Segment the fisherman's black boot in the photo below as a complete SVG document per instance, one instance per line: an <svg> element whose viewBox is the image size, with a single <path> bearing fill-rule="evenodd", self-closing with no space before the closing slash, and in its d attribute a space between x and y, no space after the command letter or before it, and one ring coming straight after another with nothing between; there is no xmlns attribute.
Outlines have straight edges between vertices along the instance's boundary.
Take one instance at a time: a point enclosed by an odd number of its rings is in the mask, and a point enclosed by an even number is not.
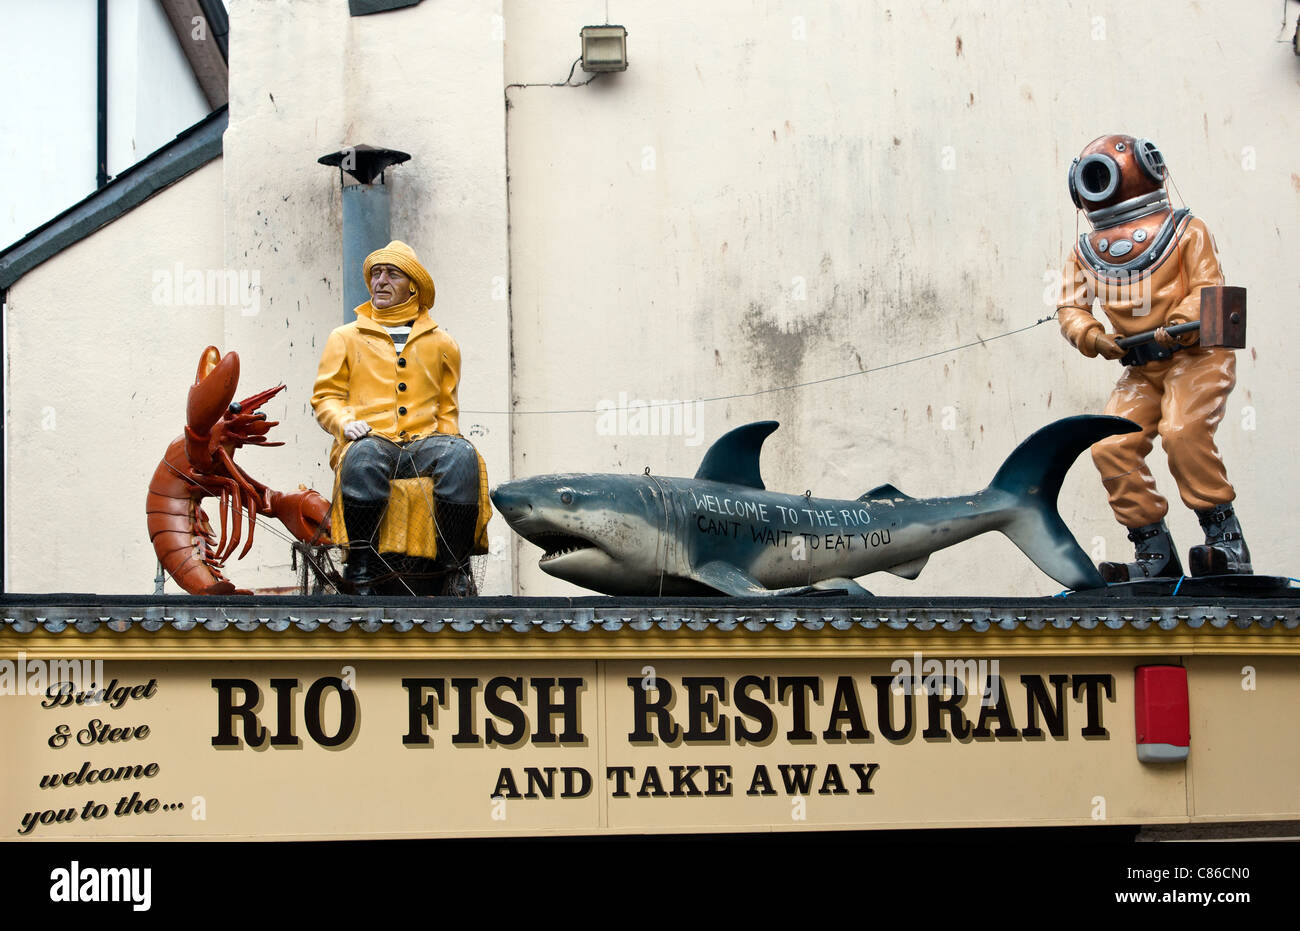
<svg viewBox="0 0 1300 931"><path fill-rule="evenodd" d="M1193 576L1232 574L1253 574L1251 557L1233 508L1231 504L1222 504L1210 509L1195 511L1206 534L1206 545L1191 548L1189 555L1189 565Z"/></svg>
<svg viewBox="0 0 1300 931"><path fill-rule="evenodd" d="M1163 520L1157 523L1130 529L1127 537L1135 544L1136 561L1132 563L1102 562L1099 566L1100 574L1107 583L1119 583L1154 578L1178 578L1184 573L1171 536Z"/></svg>
<svg viewBox="0 0 1300 931"><path fill-rule="evenodd" d="M375 543L379 527L386 505L359 501L343 498L343 517L348 539L348 554L345 565L343 579L356 595L373 595L373 585L381 575Z"/></svg>
<svg viewBox="0 0 1300 931"><path fill-rule="evenodd" d="M477 587L470 564L470 557L477 527L478 503L467 505L447 501L441 498L435 498L435 509L438 537L437 564L447 568L442 594L457 597L471 597L477 595Z"/></svg>

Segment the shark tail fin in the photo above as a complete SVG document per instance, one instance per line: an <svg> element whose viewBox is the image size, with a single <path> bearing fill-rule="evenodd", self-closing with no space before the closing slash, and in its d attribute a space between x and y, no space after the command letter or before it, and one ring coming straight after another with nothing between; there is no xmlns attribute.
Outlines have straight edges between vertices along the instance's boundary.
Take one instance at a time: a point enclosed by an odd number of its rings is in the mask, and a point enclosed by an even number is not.
<svg viewBox="0 0 1300 931"><path fill-rule="evenodd" d="M916 559L906 563L888 567L886 571L905 579L910 580L914 580L918 578L928 561L928 555Z"/></svg>
<svg viewBox="0 0 1300 931"><path fill-rule="evenodd" d="M1099 588L1105 584L1093 562L1080 547L1057 511L1057 500L1065 475L1081 453L1100 440L1115 434L1134 432L1141 428L1127 419L1109 416L1083 415L1061 419L1040 429L1023 441L1005 461L990 484L990 488L1005 492L1016 499L1002 532L1044 572L1069 589Z"/></svg>

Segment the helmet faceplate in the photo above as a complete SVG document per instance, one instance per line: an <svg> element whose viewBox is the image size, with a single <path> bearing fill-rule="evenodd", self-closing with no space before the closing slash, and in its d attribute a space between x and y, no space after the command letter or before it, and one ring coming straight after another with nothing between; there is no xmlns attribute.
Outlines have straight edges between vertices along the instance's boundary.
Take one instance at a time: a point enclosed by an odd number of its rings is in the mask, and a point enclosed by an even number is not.
<svg viewBox="0 0 1300 931"><path fill-rule="evenodd" d="M1153 142L1122 134L1111 134L1097 139L1090 143L1072 163L1068 177L1070 195L1076 207L1094 212L1146 197L1162 190L1167 173L1163 156Z"/></svg>

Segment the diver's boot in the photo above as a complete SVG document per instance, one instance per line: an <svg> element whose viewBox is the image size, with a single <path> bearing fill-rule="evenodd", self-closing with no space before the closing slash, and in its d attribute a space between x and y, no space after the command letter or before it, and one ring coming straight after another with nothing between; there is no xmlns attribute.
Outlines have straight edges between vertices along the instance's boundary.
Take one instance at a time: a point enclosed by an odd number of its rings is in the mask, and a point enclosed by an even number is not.
<svg viewBox="0 0 1300 931"><path fill-rule="evenodd" d="M1206 534L1206 545L1192 547L1189 553L1189 565L1193 576L1232 574L1253 574L1251 557L1233 508L1230 504L1221 504L1213 508L1195 511Z"/></svg>
<svg viewBox="0 0 1300 931"><path fill-rule="evenodd" d="M1183 575L1183 570L1169 531L1163 520L1157 523L1130 529L1127 537L1135 544L1136 560L1131 563L1103 562L1099 565L1100 574L1107 583L1118 583L1156 578L1176 578Z"/></svg>
<svg viewBox="0 0 1300 931"><path fill-rule="evenodd" d="M470 563L470 557L477 527L478 504L460 504L440 498L435 498L435 513L438 534L437 563L446 569L442 594L457 597L471 597L477 595L477 587Z"/></svg>
<svg viewBox="0 0 1300 931"><path fill-rule="evenodd" d="M373 595L373 586L380 577L378 556L375 547L379 527L386 505L343 498L343 518L348 537L348 553L345 565L343 579L354 595Z"/></svg>

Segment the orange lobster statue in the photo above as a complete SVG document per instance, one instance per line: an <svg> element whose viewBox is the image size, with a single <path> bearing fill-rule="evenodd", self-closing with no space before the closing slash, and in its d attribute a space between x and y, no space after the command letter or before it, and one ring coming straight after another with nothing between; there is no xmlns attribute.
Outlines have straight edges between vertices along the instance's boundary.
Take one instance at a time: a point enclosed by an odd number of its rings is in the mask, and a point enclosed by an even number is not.
<svg viewBox="0 0 1300 931"><path fill-rule="evenodd" d="M257 409L285 388L283 384L232 404L239 378L239 356L233 351L223 357L217 347L208 346L201 355L194 384L189 391L185 432L170 444L151 481L146 505L150 536L161 563L178 585L191 594L249 594L225 578L219 570L241 541L242 513L248 511L248 537L238 558L250 551L257 514L276 516L301 542L328 543L330 503L312 489L283 495L256 481L233 462L232 453L242 445L280 446L284 443L266 441L266 433L279 422L271 422ZM219 540L200 504L204 497L220 497L220 535ZM227 535L228 511L231 527Z"/></svg>

